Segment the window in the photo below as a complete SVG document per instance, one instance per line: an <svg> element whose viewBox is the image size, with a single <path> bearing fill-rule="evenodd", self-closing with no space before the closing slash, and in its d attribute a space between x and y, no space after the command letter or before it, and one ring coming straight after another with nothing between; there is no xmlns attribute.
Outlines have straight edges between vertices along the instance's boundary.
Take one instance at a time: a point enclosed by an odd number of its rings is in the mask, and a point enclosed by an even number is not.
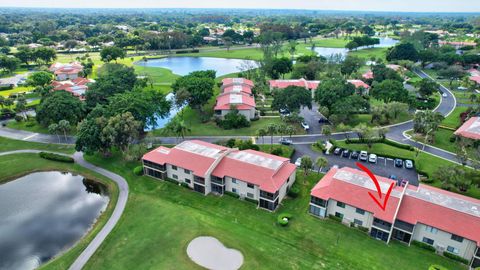
<svg viewBox="0 0 480 270"><path fill-rule="evenodd" d="M189 179L185 179L185 183L186 183L190 184L191 182L191 180Z"/></svg>
<svg viewBox="0 0 480 270"><path fill-rule="evenodd" d="M451 239L461 243L461 241L462 243L464 238L460 236L453 234L452 233Z"/></svg>
<svg viewBox="0 0 480 270"><path fill-rule="evenodd" d="M337 201L337 206L341 208L345 208L345 203Z"/></svg>
<svg viewBox="0 0 480 270"><path fill-rule="evenodd" d="M232 192L234 193L238 193L236 188L232 188Z"/></svg>
<svg viewBox="0 0 480 270"><path fill-rule="evenodd" d="M426 243L430 245L433 245L434 242L435 241L426 237L423 237L422 242Z"/></svg>
<svg viewBox="0 0 480 270"><path fill-rule="evenodd" d="M433 234L436 234L438 231L439 230L435 228L430 226L426 226L425 229L425 231L429 232Z"/></svg>
<svg viewBox="0 0 480 270"><path fill-rule="evenodd" d="M250 198L254 198L254 194L250 193L247 192L247 197Z"/></svg>
<svg viewBox="0 0 480 270"><path fill-rule="evenodd" d="M177 166L172 165L172 169L175 170L177 170Z"/></svg>
<svg viewBox="0 0 480 270"><path fill-rule="evenodd" d="M356 208L356 213L363 215L365 214L365 210L358 208Z"/></svg>
<svg viewBox="0 0 480 270"><path fill-rule="evenodd" d="M237 183L237 180L234 178L232 178L232 183Z"/></svg>
<svg viewBox="0 0 480 270"><path fill-rule="evenodd" d="M248 189L249 188L252 188L253 190L254 186L253 184L247 184Z"/></svg>
<svg viewBox="0 0 480 270"><path fill-rule="evenodd" d="M359 225L357 226L362 226L363 225L363 221L356 219L354 219L354 224Z"/></svg>
<svg viewBox="0 0 480 270"><path fill-rule="evenodd" d="M190 170L184 169L184 171L186 174L190 174Z"/></svg>
<svg viewBox="0 0 480 270"><path fill-rule="evenodd" d="M447 249L447 251L454 254L458 254L459 252L460 251L456 248L451 246L448 246Z"/></svg>
<svg viewBox="0 0 480 270"><path fill-rule="evenodd" d="M343 213L335 212L335 216L343 219L343 216L345 215L341 214Z"/></svg>
<svg viewBox="0 0 480 270"><path fill-rule="evenodd" d="M176 174L172 174L172 176L174 179L178 179L178 176Z"/></svg>

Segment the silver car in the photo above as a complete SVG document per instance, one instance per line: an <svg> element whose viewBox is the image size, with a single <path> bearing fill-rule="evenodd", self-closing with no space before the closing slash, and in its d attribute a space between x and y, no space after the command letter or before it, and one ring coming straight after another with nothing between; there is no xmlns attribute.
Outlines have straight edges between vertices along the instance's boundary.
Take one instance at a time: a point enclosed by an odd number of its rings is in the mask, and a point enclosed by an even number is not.
<svg viewBox="0 0 480 270"><path fill-rule="evenodd" d="M414 168L413 167L413 163L412 160L405 160L405 168L410 169Z"/></svg>

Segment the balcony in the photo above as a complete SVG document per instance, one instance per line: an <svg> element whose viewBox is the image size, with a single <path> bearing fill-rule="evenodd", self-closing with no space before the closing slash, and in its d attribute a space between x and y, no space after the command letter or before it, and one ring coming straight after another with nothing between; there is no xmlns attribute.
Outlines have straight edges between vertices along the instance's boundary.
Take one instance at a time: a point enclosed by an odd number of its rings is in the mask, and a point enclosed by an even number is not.
<svg viewBox="0 0 480 270"><path fill-rule="evenodd" d="M223 178L215 177L217 176L212 176L211 178L211 182L216 184L219 185L224 185L225 183L224 184L224 180Z"/></svg>
<svg viewBox="0 0 480 270"><path fill-rule="evenodd" d="M144 166L145 166L162 171L166 171L166 166L164 165L158 164L147 160L143 160Z"/></svg>
<svg viewBox="0 0 480 270"><path fill-rule="evenodd" d="M402 230L408 232L413 232L414 229L414 225L406 222L404 222L400 220L396 220L394 224L394 227Z"/></svg>
<svg viewBox="0 0 480 270"><path fill-rule="evenodd" d="M314 204L319 206L326 207L327 205L327 201L324 200L313 196L311 196L311 198L310 202Z"/></svg>
<svg viewBox="0 0 480 270"><path fill-rule="evenodd" d="M477 247L476 255L475 256L480 258L480 247Z"/></svg>
<svg viewBox="0 0 480 270"><path fill-rule="evenodd" d="M205 179L201 177L195 176L194 177L194 182L200 184L205 185Z"/></svg>
<svg viewBox="0 0 480 270"><path fill-rule="evenodd" d="M279 194L278 190L275 194L267 192L260 190L260 197L265 199L273 201L274 200L278 197Z"/></svg>
<svg viewBox="0 0 480 270"><path fill-rule="evenodd" d="M388 222L375 218L374 217L373 226L374 226L381 229L386 231L390 231L392 224Z"/></svg>

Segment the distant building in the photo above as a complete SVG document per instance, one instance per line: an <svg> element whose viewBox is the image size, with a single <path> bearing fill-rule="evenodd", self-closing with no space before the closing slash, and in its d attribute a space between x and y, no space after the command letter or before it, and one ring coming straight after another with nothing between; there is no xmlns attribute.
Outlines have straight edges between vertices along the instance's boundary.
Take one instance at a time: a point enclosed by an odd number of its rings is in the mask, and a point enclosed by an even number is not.
<svg viewBox="0 0 480 270"><path fill-rule="evenodd" d="M243 150L233 149L197 140L183 142L172 148L162 146L144 155L142 159L145 174L154 178L163 180L172 179L180 183L185 183L190 188L202 194L216 193L222 195L228 192L236 194L241 198L247 198L258 202L259 207L273 211L277 208L295 181L296 166L291 163L289 159L252 150Z"/></svg>
<svg viewBox="0 0 480 270"><path fill-rule="evenodd" d="M421 184L417 187L409 184L397 185L397 182L383 177L377 176L383 197L392 183L394 185L384 211L371 199L369 192L378 197L375 185L368 175L361 170L346 168L333 168L312 188L309 212L313 215L322 218L332 215L337 217L345 224L367 228L370 236L387 243L392 239L394 239L409 245L415 240L433 246L439 253L448 252L470 261L472 267L480 267L480 200L471 198L426 185Z"/></svg>
<svg viewBox="0 0 480 270"><path fill-rule="evenodd" d="M80 77L82 77L78 74L83 71L83 66L78 62L72 62L68 64L64 64L60 63L56 63L52 64L49 69L52 73L53 72L57 81L71 80L76 79Z"/></svg>
<svg viewBox="0 0 480 270"><path fill-rule="evenodd" d="M238 110L240 114L244 115L248 120L254 119L256 116L256 105L255 100L253 96L252 90L253 86L253 82L249 80L241 78L227 78L222 81L221 93L216 97L216 103L214 107L215 115L218 117L223 117L231 111L234 106Z"/></svg>
<svg viewBox="0 0 480 270"><path fill-rule="evenodd" d="M55 88L53 88L54 91L58 91L63 90L69 92L73 95L77 97L81 100L85 100L85 95L88 89L88 84L95 82L94 80L79 77L75 79L67 81L53 81L51 85Z"/></svg>
<svg viewBox="0 0 480 270"><path fill-rule="evenodd" d="M370 87L368 84L361 80L355 79L351 80L347 80L347 82L353 84L357 90L358 94L367 95L369 94Z"/></svg>
<svg viewBox="0 0 480 270"><path fill-rule="evenodd" d="M472 42L458 41L440 41L438 42L440 46L448 45L452 46L456 48L458 48L466 46L471 46L475 47L477 44L476 42Z"/></svg>
<svg viewBox="0 0 480 270"><path fill-rule="evenodd" d="M480 117L472 117L466 121L463 125L454 132L455 135L475 140L480 140Z"/></svg>
<svg viewBox="0 0 480 270"><path fill-rule="evenodd" d="M283 89L292 86L302 87L308 90L315 90L321 82L317 80L306 80L303 78L295 80L269 80L270 90L276 89L275 88L279 89Z"/></svg>
<svg viewBox="0 0 480 270"><path fill-rule="evenodd" d="M373 79L374 77L373 71L370 70L368 71L363 74L362 73L362 78L367 79Z"/></svg>

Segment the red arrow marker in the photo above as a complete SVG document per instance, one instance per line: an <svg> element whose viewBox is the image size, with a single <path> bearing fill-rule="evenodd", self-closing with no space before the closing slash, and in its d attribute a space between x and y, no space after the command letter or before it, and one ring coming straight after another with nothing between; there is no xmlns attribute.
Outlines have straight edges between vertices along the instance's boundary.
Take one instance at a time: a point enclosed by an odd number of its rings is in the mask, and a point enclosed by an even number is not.
<svg viewBox="0 0 480 270"><path fill-rule="evenodd" d="M382 199L382 192L378 181L373 173L367 168L360 163L356 161L356 165L362 170L367 173L374 183L378 193L379 199L377 199L371 192L367 192L370 196L379 207L384 211L385 211L387 203L394 185L392 182L383 200Z"/></svg>

